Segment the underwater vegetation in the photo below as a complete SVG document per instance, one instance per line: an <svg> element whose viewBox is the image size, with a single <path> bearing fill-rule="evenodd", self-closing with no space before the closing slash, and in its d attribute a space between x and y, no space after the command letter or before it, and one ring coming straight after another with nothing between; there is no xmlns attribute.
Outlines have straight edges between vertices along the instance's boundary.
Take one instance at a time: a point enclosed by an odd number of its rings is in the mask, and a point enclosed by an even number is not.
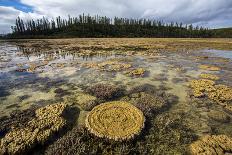
<svg viewBox="0 0 232 155"><path fill-rule="evenodd" d="M92 86L88 87L86 91L90 94L102 100L108 100L119 97L122 95L123 95L124 91L123 89L118 87L114 85L109 84L105 84L99 83L100 84L96 84Z"/></svg>
<svg viewBox="0 0 232 155"><path fill-rule="evenodd" d="M211 155L216 154L218 155L231 154L232 150L232 138L229 137L225 135L216 135L208 136L210 135L202 137L200 140L199 140L190 145L190 147L192 154L207 155Z"/></svg>
<svg viewBox="0 0 232 155"><path fill-rule="evenodd" d="M11 113L9 117L5 116L6 117L1 117L0 120L0 137L2 137L13 127L15 128L19 127L23 127L27 122L31 120L35 117L35 113L33 109L26 109L28 110L19 111L15 111Z"/></svg>
<svg viewBox="0 0 232 155"><path fill-rule="evenodd" d="M166 107L167 102L160 97L156 95L154 95L148 94L144 92L139 92L141 93L137 93L131 94L120 99L123 101L125 101L131 103L142 111L146 117L151 117L153 116L155 112L157 112L162 109L165 105Z"/></svg>
<svg viewBox="0 0 232 155"><path fill-rule="evenodd" d="M145 118L140 110L129 103L121 101L113 101L111 102L103 103L93 108L90 113L88 113L87 117L85 122L86 126L90 132L99 137L103 137L117 141L122 140L127 140L132 138L140 133L144 126Z"/></svg>
<svg viewBox="0 0 232 155"><path fill-rule="evenodd" d="M39 144L43 145L48 139L65 126L66 122L64 118L63 119L62 114L67 106L64 104L53 104L45 107L40 108L35 111L36 117L28 122L25 126L20 127L16 128L12 128L1 140L0 149L0 154L22 154L28 151L34 147Z"/></svg>

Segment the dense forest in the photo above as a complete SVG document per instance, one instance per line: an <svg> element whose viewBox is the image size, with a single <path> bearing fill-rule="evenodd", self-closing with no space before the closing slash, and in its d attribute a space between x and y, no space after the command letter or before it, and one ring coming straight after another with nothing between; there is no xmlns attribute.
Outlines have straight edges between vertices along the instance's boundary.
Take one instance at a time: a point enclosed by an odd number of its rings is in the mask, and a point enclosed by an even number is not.
<svg viewBox="0 0 232 155"><path fill-rule="evenodd" d="M60 16L54 19L49 20L45 17L41 19L24 21L23 19L17 18L14 26L12 26L12 33L7 36L9 38L50 38L73 37L162 37L185 38L204 38L215 37L215 31L205 28L191 25L184 25L181 23L175 23L173 22L169 23L165 23L162 21L146 19L136 19L120 18L116 17L112 19L112 18L105 17L96 15L97 16L92 16L83 14L76 17L68 17L68 19L62 19Z"/></svg>

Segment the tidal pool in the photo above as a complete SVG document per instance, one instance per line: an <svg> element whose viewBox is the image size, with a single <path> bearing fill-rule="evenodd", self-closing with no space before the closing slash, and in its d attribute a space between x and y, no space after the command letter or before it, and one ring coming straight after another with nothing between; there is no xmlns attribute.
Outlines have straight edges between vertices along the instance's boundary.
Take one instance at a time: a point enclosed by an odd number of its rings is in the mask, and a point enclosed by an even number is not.
<svg viewBox="0 0 232 155"><path fill-rule="evenodd" d="M87 41L79 39L70 41L52 40L42 40L0 41L0 117L1 123L0 138L4 139L8 133L17 128L22 128L26 126L19 125L21 120L14 119L15 113L27 113L28 109L32 111L56 103L66 103L74 110L66 111L68 127L57 133L42 143L37 142L26 150L22 149L20 153L57 154L137 154L185 154L191 152L190 144L207 135L221 135L232 136L232 111L228 107L232 106L232 96L227 95L226 101L222 103L209 97L208 92L200 86L199 91L204 94L199 97L195 96L190 81L204 79L202 74L218 76L218 79L213 81L218 85L223 85L232 90L232 61L231 52L225 50L207 49L211 44L203 45L193 48L182 46L185 42L172 44L164 40L155 41L142 39L128 40L113 40L91 39ZM85 130L85 119L89 112L95 105L90 107L82 106L86 100L89 104L96 100L96 105L103 104L109 101L126 101L134 105L143 111L146 118L144 129L135 138L125 141L116 142L105 138L100 138ZM143 104L154 102L159 99L164 103L159 108L152 106L155 110ZM27 116L21 115L22 122L27 124ZM109 90L107 86L115 87L117 93ZM10 153L9 145L5 147L5 154ZM92 88L101 83L101 89ZM65 139L71 140L65 144ZM74 140L79 139L78 143Z"/></svg>

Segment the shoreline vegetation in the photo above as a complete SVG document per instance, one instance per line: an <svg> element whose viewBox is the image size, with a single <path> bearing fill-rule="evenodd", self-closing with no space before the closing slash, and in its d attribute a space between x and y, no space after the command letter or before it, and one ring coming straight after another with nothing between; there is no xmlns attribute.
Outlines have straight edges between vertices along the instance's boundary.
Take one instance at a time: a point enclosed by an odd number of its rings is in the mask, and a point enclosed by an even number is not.
<svg viewBox="0 0 232 155"><path fill-rule="evenodd" d="M182 23L173 22L167 23L158 20L144 19L122 18L115 17L111 18L104 16L92 16L83 14L76 17L72 17L70 16L66 19L59 16L54 19L50 20L44 17L42 19L32 20L34 19L25 21L19 17L17 18L14 26L11 25L12 33L1 37L0 39L41 39L52 38L50 39L59 38L73 38L77 37L82 38L140 38L204 38L228 38L232 37L232 32L230 28L224 29L212 29L196 26L191 25L193 24L185 25Z"/></svg>

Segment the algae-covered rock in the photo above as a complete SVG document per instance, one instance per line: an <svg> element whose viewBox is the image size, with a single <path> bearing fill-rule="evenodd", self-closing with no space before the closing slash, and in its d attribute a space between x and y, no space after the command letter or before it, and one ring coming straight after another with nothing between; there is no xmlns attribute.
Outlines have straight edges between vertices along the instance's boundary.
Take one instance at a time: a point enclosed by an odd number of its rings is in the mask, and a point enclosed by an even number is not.
<svg viewBox="0 0 232 155"><path fill-rule="evenodd" d="M144 126L145 118L140 110L131 104L126 102L120 101L112 101L114 102L109 102L101 104L93 108L93 109L87 116L85 123L89 131L98 137L103 137L117 141L120 140L127 140L132 138L140 133Z"/></svg>
<svg viewBox="0 0 232 155"><path fill-rule="evenodd" d="M201 139L191 144L190 147L191 153L195 155L223 155L227 153L231 153L232 151L232 138L225 135L214 135L212 136L205 136Z"/></svg>
<svg viewBox="0 0 232 155"><path fill-rule="evenodd" d="M66 122L62 116L63 111L65 110L66 106L65 104L53 104L36 110L36 117L27 123L24 127L18 128L13 128L6 134L4 138L1 139L0 151L1 150L3 150L2 154L6 153L11 154L22 154L28 151L38 144L44 144L48 139L65 126Z"/></svg>
<svg viewBox="0 0 232 155"><path fill-rule="evenodd" d="M103 100L107 100L115 98L121 96L123 94L123 90L113 85L107 84L97 84L92 86L88 88L87 87L87 92L91 94L92 95L96 96L98 98Z"/></svg>

